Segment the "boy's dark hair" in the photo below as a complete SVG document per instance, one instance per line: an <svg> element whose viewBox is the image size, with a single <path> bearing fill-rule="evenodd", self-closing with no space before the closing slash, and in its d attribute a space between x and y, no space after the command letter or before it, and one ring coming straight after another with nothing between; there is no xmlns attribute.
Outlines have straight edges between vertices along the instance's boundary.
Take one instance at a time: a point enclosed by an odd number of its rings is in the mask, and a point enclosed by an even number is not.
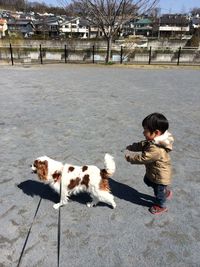
<svg viewBox="0 0 200 267"><path fill-rule="evenodd" d="M169 128L169 124L168 121L164 115L159 113L153 113L144 118L143 122L142 120L142 125L145 129L146 128L152 133L157 130L161 131L161 133L163 133Z"/></svg>

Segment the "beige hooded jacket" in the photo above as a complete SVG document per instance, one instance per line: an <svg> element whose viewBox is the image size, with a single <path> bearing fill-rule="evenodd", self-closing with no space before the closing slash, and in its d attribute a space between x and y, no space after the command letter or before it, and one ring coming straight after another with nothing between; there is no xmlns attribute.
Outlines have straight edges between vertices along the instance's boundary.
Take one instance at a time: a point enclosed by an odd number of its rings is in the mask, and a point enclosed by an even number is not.
<svg viewBox="0 0 200 267"><path fill-rule="evenodd" d="M148 179L157 184L167 185L171 184L171 161L169 153L172 149L172 144L173 146L174 139L170 133L167 131L162 135L157 137L152 141L142 141L138 143L134 143L131 145L127 146L127 149L125 153L126 160L132 164L144 164L146 168L146 175ZM141 152L143 153L133 153L136 152Z"/></svg>

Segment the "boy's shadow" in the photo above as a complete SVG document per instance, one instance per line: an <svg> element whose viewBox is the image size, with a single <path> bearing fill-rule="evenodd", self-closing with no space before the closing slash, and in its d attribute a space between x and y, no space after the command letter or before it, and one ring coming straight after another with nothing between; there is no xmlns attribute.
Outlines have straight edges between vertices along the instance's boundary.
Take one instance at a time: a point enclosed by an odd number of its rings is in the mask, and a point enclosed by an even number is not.
<svg viewBox="0 0 200 267"><path fill-rule="evenodd" d="M112 194L120 199L124 199L125 200L141 206L151 207L155 200L155 198L149 195L138 192L137 190L127 185L116 181L111 178L110 177L109 182Z"/></svg>
<svg viewBox="0 0 200 267"><path fill-rule="evenodd" d="M55 203L57 203L60 201L60 197L58 193L53 190L50 186L37 181L31 180L27 180L17 185L25 194L32 197L37 196L41 197L43 199L49 200ZM79 202L80 203L84 204L87 202L91 201L91 199L89 195L85 193L82 193L77 196L72 196L71 195L70 200Z"/></svg>

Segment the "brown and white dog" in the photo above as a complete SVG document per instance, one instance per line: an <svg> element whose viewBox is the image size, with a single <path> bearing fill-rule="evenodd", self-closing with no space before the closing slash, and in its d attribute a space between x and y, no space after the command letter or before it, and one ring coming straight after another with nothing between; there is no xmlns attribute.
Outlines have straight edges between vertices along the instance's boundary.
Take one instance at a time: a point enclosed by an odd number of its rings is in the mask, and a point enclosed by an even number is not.
<svg viewBox="0 0 200 267"><path fill-rule="evenodd" d="M57 209L61 206L65 205L68 201L68 197L73 194L77 194L81 192L85 192L89 193L92 198L92 202L87 204L88 208L94 206L99 202L103 202L108 204L115 208L116 204L114 200L114 196L110 193L110 189L108 180L114 173L116 168L115 163L113 157L109 154L105 154L104 161L104 169L99 169L98 167L91 165L80 166L76 166L69 164L64 164L60 162L54 160L46 156L41 157L37 158L31 166L33 172L37 174L40 180L48 184L58 193L60 193L60 184L61 186L61 194L59 203L54 204L53 208Z"/></svg>

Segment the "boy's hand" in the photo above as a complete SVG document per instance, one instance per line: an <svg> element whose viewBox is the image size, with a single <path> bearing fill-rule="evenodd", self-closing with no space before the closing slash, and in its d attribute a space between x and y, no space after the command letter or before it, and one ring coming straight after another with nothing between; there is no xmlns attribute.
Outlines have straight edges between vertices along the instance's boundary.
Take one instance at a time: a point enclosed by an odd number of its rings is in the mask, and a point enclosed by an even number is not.
<svg viewBox="0 0 200 267"><path fill-rule="evenodd" d="M125 158L129 163L131 161L130 154L129 150L128 152L127 150L125 153Z"/></svg>
<svg viewBox="0 0 200 267"><path fill-rule="evenodd" d="M130 157L125 155L125 159L129 162L130 162Z"/></svg>

